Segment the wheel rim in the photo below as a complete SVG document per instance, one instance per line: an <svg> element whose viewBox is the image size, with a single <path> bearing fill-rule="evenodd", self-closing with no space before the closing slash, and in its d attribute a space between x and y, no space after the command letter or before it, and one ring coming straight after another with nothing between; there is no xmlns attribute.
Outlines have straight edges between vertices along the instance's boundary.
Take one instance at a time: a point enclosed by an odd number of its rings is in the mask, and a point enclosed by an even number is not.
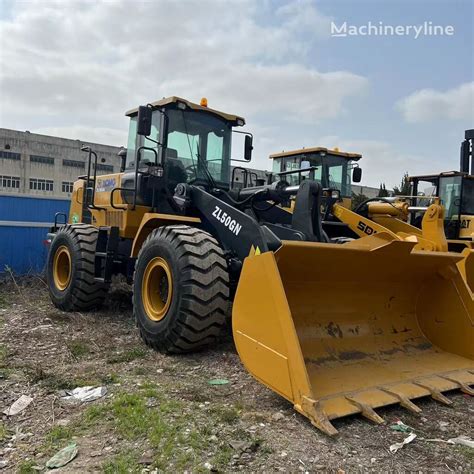
<svg viewBox="0 0 474 474"><path fill-rule="evenodd" d="M62 291L66 289L70 283L72 270L71 257L69 250L66 246L63 245L58 248L54 256L53 267L53 277L55 285L58 289Z"/></svg>
<svg viewBox="0 0 474 474"><path fill-rule="evenodd" d="M173 288L171 272L169 265L162 257L154 257L146 266L142 283L142 299L145 311L148 318L154 321L160 321L165 317L171 303L172 294Z"/></svg>

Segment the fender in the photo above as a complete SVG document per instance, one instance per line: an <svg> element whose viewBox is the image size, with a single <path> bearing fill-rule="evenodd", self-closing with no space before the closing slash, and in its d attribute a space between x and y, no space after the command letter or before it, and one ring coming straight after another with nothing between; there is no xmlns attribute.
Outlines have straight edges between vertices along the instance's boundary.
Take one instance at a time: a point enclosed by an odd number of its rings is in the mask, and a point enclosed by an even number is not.
<svg viewBox="0 0 474 474"><path fill-rule="evenodd" d="M201 223L201 219L197 217L175 215L155 213L145 213L137 233L133 241L131 253L131 258L136 258L143 243L151 232L154 229L164 225L179 224L186 224L195 225Z"/></svg>

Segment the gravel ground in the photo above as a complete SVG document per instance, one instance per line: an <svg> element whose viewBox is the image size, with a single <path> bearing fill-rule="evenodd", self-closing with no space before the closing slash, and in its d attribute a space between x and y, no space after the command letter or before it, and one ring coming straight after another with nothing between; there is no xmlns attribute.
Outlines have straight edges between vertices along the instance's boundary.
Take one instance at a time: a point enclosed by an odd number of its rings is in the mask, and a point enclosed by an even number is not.
<svg viewBox="0 0 474 474"><path fill-rule="evenodd" d="M4 411L23 394L34 400L22 413L12 416L0 415L0 471L30 473L45 470L46 462L52 455L72 442L79 448L77 457L58 472L163 472L300 471L304 472L405 471L455 471L472 472L474 467L474 449L427 439L445 440L462 435L474 437L474 405L470 396L457 392L448 394L454 405L446 406L427 399L416 402L424 410L419 417L398 407L388 407L377 411L388 422L384 425L375 425L357 415L333 422L341 434L332 439L319 432L286 401L254 380L243 368L231 341L223 342L213 349L188 356L168 356L153 352L142 344L134 325L128 288L119 284L111 292L104 310L85 314L60 312L50 303L45 283L40 278L0 282L0 411ZM64 390L90 385L107 387L107 395L91 403L75 404L62 400ZM395 454L390 453L389 446L404 439L408 434L394 431L389 425L399 420L413 428L418 438ZM229 383L222 385L209 385L211 379L225 379Z"/></svg>

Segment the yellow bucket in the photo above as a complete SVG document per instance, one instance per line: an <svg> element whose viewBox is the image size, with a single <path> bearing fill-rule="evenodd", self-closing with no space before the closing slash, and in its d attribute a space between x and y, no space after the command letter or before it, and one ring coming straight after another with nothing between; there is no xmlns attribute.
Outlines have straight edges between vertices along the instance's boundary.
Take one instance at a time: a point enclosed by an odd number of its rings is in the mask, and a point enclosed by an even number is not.
<svg viewBox="0 0 474 474"><path fill-rule="evenodd" d="M415 243L395 241L387 234L380 233L342 245L284 241L279 251L250 256L245 260L233 306L233 334L238 353L247 370L260 381L293 403L296 410L308 417L315 426L328 434L338 433L329 420L352 414L360 413L379 424L384 420L373 410L378 407L397 403L414 412L421 411L411 400L428 395L441 402L451 403L441 392L459 388L467 393L474 394L469 385L474 383L474 297L456 265L465 257L457 253L413 251Z"/></svg>
<svg viewBox="0 0 474 474"><path fill-rule="evenodd" d="M470 287L471 291L474 291L474 252L471 248L467 248L463 250L461 255L465 258L458 263L459 272L460 271L469 287Z"/></svg>

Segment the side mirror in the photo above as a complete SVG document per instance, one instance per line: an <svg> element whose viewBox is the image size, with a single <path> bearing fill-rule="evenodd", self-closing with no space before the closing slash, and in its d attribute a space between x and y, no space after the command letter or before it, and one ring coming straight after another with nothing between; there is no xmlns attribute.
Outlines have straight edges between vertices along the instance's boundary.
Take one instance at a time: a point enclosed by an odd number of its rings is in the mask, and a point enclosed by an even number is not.
<svg viewBox="0 0 474 474"><path fill-rule="evenodd" d="M352 176L352 180L354 183L358 183L361 182L362 176L362 170L360 167L357 167L353 168Z"/></svg>
<svg viewBox="0 0 474 474"><path fill-rule="evenodd" d="M145 106L139 106L138 110L137 133L139 135L145 136L149 136L151 132L152 116L152 111L151 107Z"/></svg>
<svg viewBox="0 0 474 474"><path fill-rule="evenodd" d="M118 155L121 161L120 171L122 172L125 170L126 166L127 149L123 148L119 151Z"/></svg>
<svg viewBox="0 0 474 474"><path fill-rule="evenodd" d="M248 162L251 161L252 156L253 144L253 137L250 135L245 135L244 155L244 160Z"/></svg>

